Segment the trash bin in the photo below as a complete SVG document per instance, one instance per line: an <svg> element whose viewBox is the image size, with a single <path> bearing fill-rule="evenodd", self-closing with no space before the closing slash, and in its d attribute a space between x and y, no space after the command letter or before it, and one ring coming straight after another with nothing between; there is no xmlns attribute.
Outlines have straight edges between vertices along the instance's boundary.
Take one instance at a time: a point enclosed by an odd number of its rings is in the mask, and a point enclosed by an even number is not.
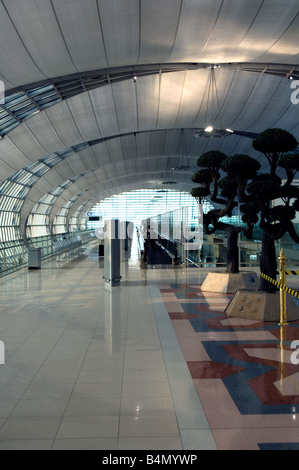
<svg viewBox="0 0 299 470"><path fill-rule="evenodd" d="M41 248L30 248L28 252L28 269L30 270L37 269L41 269Z"/></svg>

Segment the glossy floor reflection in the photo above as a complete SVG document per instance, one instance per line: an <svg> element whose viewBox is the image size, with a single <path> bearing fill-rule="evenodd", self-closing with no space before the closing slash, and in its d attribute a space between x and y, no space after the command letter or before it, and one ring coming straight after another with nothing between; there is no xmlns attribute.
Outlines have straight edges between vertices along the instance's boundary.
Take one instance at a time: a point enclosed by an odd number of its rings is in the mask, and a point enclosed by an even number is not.
<svg viewBox="0 0 299 470"><path fill-rule="evenodd" d="M133 251L130 260L122 260L122 283L112 288L103 281L104 260L98 258L97 246L78 258L66 257L43 263L41 271L24 270L2 279L0 287L0 340L5 343L6 363L0 367L0 449L183 449L182 437L155 317L163 306L159 289L157 289L157 305L154 311L155 288L160 281L174 274L168 270L140 270L140 260ZM174 276L182 278L182 272Z"/></svg>
<svg viewBox="0 0 299 470"><path fill-rule="evenodd" d="M207 274L206 270L163 268L140 269L140 260L134 246L131 254L122 260L122 280L120 285L112 288L103 281L104 262L94 246L79 257L70 257L44 262L40 271L21 271L1 280L0 291L0 340L5 343L6 363L0 367L0 449L27 449L184 450L286 447L298 447L298 374L287 361L279 364L278 329L246 321L242 323L227 319L223 313L228 297L219 295L203 296L199 288Z"/></svg>

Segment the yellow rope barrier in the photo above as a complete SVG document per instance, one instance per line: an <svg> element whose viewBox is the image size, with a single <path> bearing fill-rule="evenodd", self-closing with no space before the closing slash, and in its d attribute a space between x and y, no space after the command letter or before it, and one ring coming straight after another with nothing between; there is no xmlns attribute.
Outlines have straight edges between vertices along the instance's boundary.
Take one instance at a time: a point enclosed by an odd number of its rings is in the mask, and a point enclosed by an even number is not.
<svg viewBox="0 0 299 470"><path fill-rule="evenodd" d="M292 289L284 285L279 281L277 281L268 276L263 273L260 273L261 277L262 277L276 286L287 293L288 293L295 297L299 298L299 292Z"/></svg>
<svg viewBox="0 0 299 470"><path fill-rule="evenodd" d="M280 264L280 268L278 272L280 276L280 280L278 281L275 280L261 272L260 275L269 282L275 285L275 286L279 287L280 291L280 321L279 326L288 326L287 320L286 309L286 292L295 297L299 299L299 292L286 286L285 284L286 280L286 274L295 274L299 273L295 271L286 271L286 257L283 249L282 248L280 254L279 258Z"/></svg>
<svg viewBox="0 0 299 470"><path fill-rule="evenodd" d="M299 271L295 271L289 270L287 271L286 269L285 274L288 275L299 275ZM276 273L279 274L280 274L278 270Z"/></svg>

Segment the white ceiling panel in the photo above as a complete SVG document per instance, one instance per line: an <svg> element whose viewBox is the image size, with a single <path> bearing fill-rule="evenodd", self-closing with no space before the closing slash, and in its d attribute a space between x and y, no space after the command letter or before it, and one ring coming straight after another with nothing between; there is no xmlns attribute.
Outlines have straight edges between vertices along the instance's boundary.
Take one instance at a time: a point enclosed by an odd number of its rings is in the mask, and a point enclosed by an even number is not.
<svg viewBox="0 0 299 470"><path fill-rule="evenodd" d="M48 115L46 111L40 113L12 132L9 136L16 142L24 141L23 133L31 141L32 149L26 151L39 156L40 159L48 154L52 153L52 149L60 150L67 147L66 140L60 138L60 134L56 131L55 126L63 132L64 127L61 122L68 123L67 118L62 121L60 119L61 114L60 109L60 105L57 105L57 112L55 121L55 125L52 124L51 115ZM27 132L29 128L31 132Z"/></svg>
<svg viewBox="0 0 299 470"><path fill-rule="evenodd" d="M137 130L147 130L156 128L157 124L158 117L159 111L159 103L161 75L151 75L153 76L138 78L135 85L137 96L137 105L138 121ZM151 112L147 111L151 108Z"/></svg>
<svg viewBox="0 0 299 470"><path fill-rule="evenodd" d="M100 167L104 165L112 163L111 162L111 160L106 143L102 143L94 146L93 147L94 154L97 162L97 165L96 166Z"/></svg>
<svg viewBox="0 0 299 470"><path fill-rule="evenodd" d="M73 63L70 56L63 38L51 1L47 0L4 0L6 10L21 41L27 52L26 58L31 60L42 74L47 77L52 77L69 74L77 72L76 68ZM29 64L24 69L29 68Z"/></svg>
<svg viewBox="0 0 299 470"><path fill-rule="evenodd" d="M99 89L94 90L90 92L90 98L92 103L93 109L102 136L116 135L119 133L119 129L118 116L115 107L115 101L112 88L109 84L106 87Z"/></svg>
<svg viewBox="0 0 299 470"><path fill-rule="evenodd" d="M108 65L110 67L128 64L135 64L138 62L139 48L139 20L140 16L139 5L139 0L112 1L110 0L98 0L100 12L100 16ZM115 34L117 31L117 37Z"/></svg>
<svg viewBox="0 0 299 470"><path fill-rule="evenodd" d="M67 159L67 160L58 165L57 168L60 168L62 164L68 164L74 172L74 175L83 173L83 172L87 171L87 168L84 161L83 161L78 154L75 154Z"/></svg>
<svg viewBox="0 0 299 470"><path fill-rule="evenodd" d="M115 162L119 161L124 158L122 144L120 137L115 139L109 140L106 143L106 144L109 154L111 162Z"/></svg>
<svg viewBox="0 0 299 470"><path fill-rule="evenodd" d="M137 148L136 153L137 151L137 157L143 159L141 158L146 158L148 157L150 153L150 148L151 134L150 132L146 132L144 133L139 133L134 136L136 140L136 144Z"/></svg>
<svg viewBox="0 0 299 470"><path fill-rule="evenodd" d="M177 180L176 188L192 188L191 175L193 171L177 171L184 164L194 166L199 155L209 150L219 149L228 155L243 153L257 156L266 170L265 159L253 151L251 139L236 134L223 138L195 138L194 133L206 127L212 105L215 128L230 128L239 133L259 133L269 127L281 127L291 131L299 141L298 105L292 104L290 74L299 80L299 0L1 0L0 4L0 74L8 93L15 87L28 98L31 111L22 118L22 108L9 98L0 109L0 181L7 179L33 162L45 159L51 168L32 188L24 205L24 214L40 195L72 178L76 181L56 201L55 210L79 191L84 191L81 204L91 197L112 194L124 188L153 187L165 188L164 180ZM49 85L49 98L39 101L44 85ZM211 92L211 73L215 73L215 91Z"/></svg>
<svg viewBox="0 0 299 470"><path fill-rule="evenodd" d="M14 0L0 4L0 42L1 46L0 51L1 75L7 88L12 88L15 86L40 80L45 78L44 74L39 70L38 66L30 56L17 30L10 17L6 8L6 4L14 4L16 7L18 2ZM23 2L25 7L27 5Z"/></svg>
<svg viewBox="0 0 299 470"><path fill-rule="evenodd" d="M89 93L87 92L72 98L68 101L69 107L75 124L80 134L83 141L87 141L102 137L98 123L96 119L94 109L90 97ZM104 114L102 118L104 120Z"/></svg>
<svg viewBox="0 0 299 470"><path fill-rule="evenodd" d="M94 173L93 171L92 173L90 173L83 178L77 182L80 187L80 188L84 189L89 188L97 184L98 184L98 182L97 178ZM82 185L80 184L83 183Z"/></svg>
<svg viewBox="0 0 299 470"><path fill-rule="evenodd" d="M242 51L250 50L256 54L250 60L261 62L293 63L294 58L298 53L298 27L296 28L298 24L298 4L297 0L284 1L270 0L266 0L262 5L254 22L246 35L240 45ZM288 42L287 48L282 46L287 42Z"/></svg>
<svg viewBox="0 0 299 470"><path fill-rule="evenodd" d="M83 167L87 170L92 170L90 169L98 168L99 164L95 154L93 146L83 151L79 152L79 157L82 162ZM78 172L76 173L80 173L82 172Z"/></svg>
<svg viewBox="0 0 299 470"><path fill-rule="evenodd" d="M129 160L127 161L133 160L139 157L138 153L137 155L136 137L132 134L128 135L121 138L121 142L123 153L125 157L125 161Z"/></svg>
<svg viewBox="0 0 299 470"><path fill-rule="evenodd" d="M141 1L141 19L140 36L141 38L139 63L161 63L166 62L169 60L175 40L181 11L181 0L164 0L162 5L161 0L152 0L151 2L145 1Z"/></svg>
<svg viewBox="0 0 299 470"><path fill-rule="evenodd" d="M71 57L72 61L76 68L80 71L90 70L92 68L104 68L108 67L105 51L105 46L102 35L98 6L94 0L53 0L53 5L63 36L67 48Z"/></svg>
<svg viewBox="0 0 299 470"><path fill-rule="evenodd" d="M47 143L48 139L45 139L43 143L41 143L41 135L37 137L32 133L30 129L25 122L24 124L11 133L9 137L8 136L0 142L0 155L2 150L2 143L4 148L4 141L11 140L12 144L16 148L21 152L27 157L29 161L34 162L47 155ZM11 155L7 153L6 157L9 161ZM49 136L48 132L44 132L43 134L44 138L46 133L48 138ZM18 169L23 168L21 161ZM57 135L56 138L57 141Z"/></svg>
<svg viewBox="0 0 299 470"><path fill-rule="evenodd" d="M55 106L50 108L45 111L45 113L50 121L53 122L53 130L60 138L61 142L63 142L63 147L69 147L74 145L82 141L82 137L79 131L74 122L72 114L68 106L68 101L63 101ZM55 140L53 135L51 141ZM33 120L29 120L30 123ZM38 118L36 121L38 122Z"/></svg>
<svg viewBox="0 0 299 470"><path fill-rule="evenodd" d="M8 177L13 175L18 170L25 167L31 163L30 159L22 152L20 148L16 145L8 138L1 141L0 150L0 159L8 166L4 166L1 162L0 169L0 181L2 181ZM10 173L7 175L7 171Z"/></svg>
<svg viewBox="0 0 299 470"><path fill-rule="evenodd" d="M185 72L179 72L174 74L166 74L162 76L160 85L159 108L157 127L161 129L172 127L176 127L178 115L181 105L185 79Z"/></svg>
<svg viewBox="0 0 299 470"><path fill-rule="evenodd" d="M133 129L137 130L137 111L136 90L133 81L126 81L113 85L113 97L115 104L118 126L120 135L128 132L132 132ZM151 108L149 112L151 115Z"/></svg>

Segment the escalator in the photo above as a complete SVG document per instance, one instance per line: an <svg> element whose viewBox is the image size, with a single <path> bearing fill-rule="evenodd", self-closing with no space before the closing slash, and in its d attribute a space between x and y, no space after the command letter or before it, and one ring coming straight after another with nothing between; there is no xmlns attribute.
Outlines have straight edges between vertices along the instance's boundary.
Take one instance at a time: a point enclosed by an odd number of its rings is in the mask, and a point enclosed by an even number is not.
<svg viewBox="0 0 299 470"><path fill-rule="evenodd" d="M146 259L148 267L149 266L156 266L161 265L165 266L168 265L172 265L172 259L170 255L158 244L157 243L153 243L145 242L144 258Z"/></svg>

